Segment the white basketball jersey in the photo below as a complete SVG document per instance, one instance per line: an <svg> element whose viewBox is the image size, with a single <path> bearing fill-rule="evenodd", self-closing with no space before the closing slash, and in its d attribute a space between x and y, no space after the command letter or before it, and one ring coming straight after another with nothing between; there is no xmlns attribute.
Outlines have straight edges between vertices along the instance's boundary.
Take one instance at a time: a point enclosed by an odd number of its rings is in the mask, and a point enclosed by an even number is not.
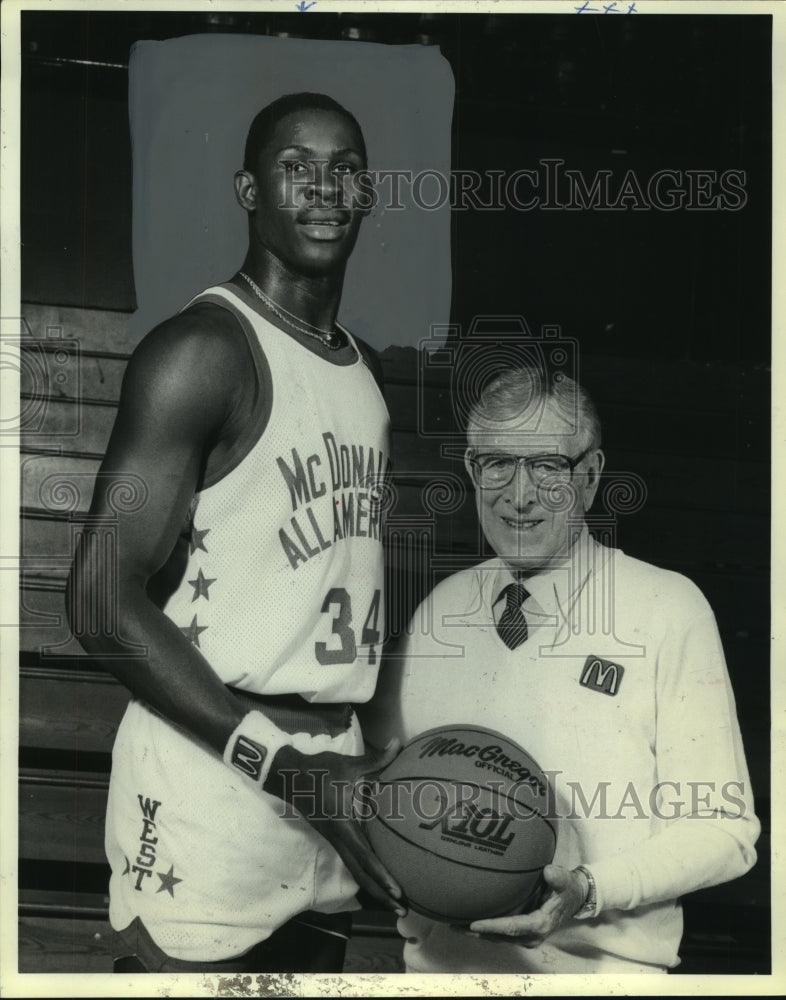
<svg viewBox="0 0 786 1000"><path fill-rule="evenodd" d="M229 288L218 285L193 300L220 302L236 314L252 343L255 336L269 366L270 379L261 371L261 392L273 395L269 418L252 449L218 482L205 484L195 499L188 565L180 586L166 604L165 613L197 647L225 683L260 694L300 693L309 701L366 701L374 691L384 629L382 521L384 485L389 474L389 416L379 388L363 359L343 365L324 359L266 321Z"/></svg>

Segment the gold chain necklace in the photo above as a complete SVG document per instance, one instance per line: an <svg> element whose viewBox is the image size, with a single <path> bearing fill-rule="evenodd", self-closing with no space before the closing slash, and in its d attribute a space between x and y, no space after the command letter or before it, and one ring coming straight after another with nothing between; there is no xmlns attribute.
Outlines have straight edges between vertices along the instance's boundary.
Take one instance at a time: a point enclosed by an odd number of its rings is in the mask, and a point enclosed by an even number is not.
<svg viewBox="0 0 786 1000"><path fill-rule="evenodd" d="M241 271L238 275L246 281L257 296L279 319L298 332L314 339L330 350L338 350L342 345L342 338L334 331L325 331L315 327L311 328L303 321L289 313L281 306L274 302L246 273Z"/></svg>

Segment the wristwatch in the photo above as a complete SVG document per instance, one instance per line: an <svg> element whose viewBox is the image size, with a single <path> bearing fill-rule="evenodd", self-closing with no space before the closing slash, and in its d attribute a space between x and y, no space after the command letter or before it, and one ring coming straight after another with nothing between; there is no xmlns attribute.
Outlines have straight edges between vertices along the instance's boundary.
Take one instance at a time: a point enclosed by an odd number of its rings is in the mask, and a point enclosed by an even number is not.
<svg viewBox="0 0 786 1000"><path fill-rule="evenodd" d="M587 893L583 903L579 909L573 916L578 919L584 919L596 916L597 902L597 890L595 881L591 872L585 866L581 865L572 870L581 874L586 880L588 887Z"/></svg>

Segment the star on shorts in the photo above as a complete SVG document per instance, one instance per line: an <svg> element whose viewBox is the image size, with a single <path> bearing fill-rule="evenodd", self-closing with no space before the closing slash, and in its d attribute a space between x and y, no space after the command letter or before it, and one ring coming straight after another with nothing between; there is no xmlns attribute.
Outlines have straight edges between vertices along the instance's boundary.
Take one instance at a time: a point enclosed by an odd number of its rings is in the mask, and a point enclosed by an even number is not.
<svg viewBox="0 0 786 1000"><path fill-rule="evenodd" d="M173 865L171 865L168 873L164 874L156 873L161 881L161 884L156 892L159 893L165 890L174 898L174 886L183 881L183 880L174 876L173 871Z"/></svg>

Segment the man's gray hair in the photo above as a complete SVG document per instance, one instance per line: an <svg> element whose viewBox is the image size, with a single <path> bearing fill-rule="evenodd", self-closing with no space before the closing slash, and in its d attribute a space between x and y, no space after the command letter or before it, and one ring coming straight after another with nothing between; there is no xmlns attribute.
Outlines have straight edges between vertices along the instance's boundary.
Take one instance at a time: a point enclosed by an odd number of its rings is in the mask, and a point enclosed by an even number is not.
<svg viewBox="0 0 786 1000"><path fill-rule="evenodd" d="M581 440L585 448L599 448L601 444L601 424L596 408L587 391L572 379L560 373L549 378L540 367L525 366L504 371L487 384L470 411L467 430L468 435L474 432L483 434L484 430L494 430L501 423L509 424L512 431L524 424L531 426L538 418L546 402L551 402Z"/></svg>

